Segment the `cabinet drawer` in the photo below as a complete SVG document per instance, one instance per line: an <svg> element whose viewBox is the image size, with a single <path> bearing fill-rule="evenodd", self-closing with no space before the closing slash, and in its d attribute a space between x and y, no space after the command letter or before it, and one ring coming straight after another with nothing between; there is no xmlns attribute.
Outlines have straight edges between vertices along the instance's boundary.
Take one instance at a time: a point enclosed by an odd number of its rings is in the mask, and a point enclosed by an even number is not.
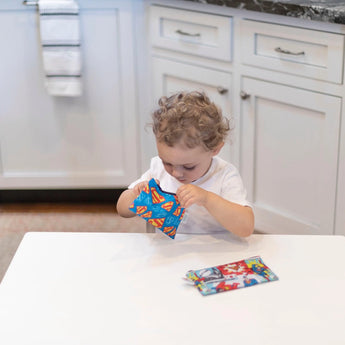
<svg viewBox="0 0 345 345"><path fill-rule="evenodd" d="M150 7L150 20L151 42L153 46L205 57L227 61L231 61L232 51L231 53L232 41L232 18L218 15L213 15L185 10L181 10L157 6Z"/></svg>
<svg viewBox="0 0 345 345"><path fill-rule="evenodd" d="M340 84L342 83L344 38L342 35L292 27L246 20L241 20L241 50L242 60L244 64L251 65L306 77Z"/></svg>

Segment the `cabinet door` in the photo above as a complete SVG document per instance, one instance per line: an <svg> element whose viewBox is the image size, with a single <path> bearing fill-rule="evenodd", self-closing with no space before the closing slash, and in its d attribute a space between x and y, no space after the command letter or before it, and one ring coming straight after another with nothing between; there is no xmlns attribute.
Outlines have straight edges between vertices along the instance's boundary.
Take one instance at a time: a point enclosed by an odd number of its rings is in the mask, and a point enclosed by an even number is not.
<svg viewBox="0 0 345 345"><path fill-rule="evenodd" d="M168 96L178 91L204 91L210 98L210 99L222 109L224 115L230 118L232 111L232 75L229 73L221 72L196 66L153 57L153 72L154 76L153 81L153 86L155 105L161 96ZM231 135L228 141L224 146L220 154L222 158L228 161L232 160L232 148L230 144L233 135ZM151 145L151 152L155 153L154 139L152 136Z"/></svg>
<svg viewBox="0 0 345 345"><path fill-rule="evenodd" d="M241 103L241 173L249 193L249 197L255 208L257 230L270 233L321 234L332 234L334 229L334 218L336 191L337 159L341 105L340 98L262 81L244 77L242 81L242 90L250 96Z"/></svg>
<svg viewBox="0 0 345 345"><path fill-rule="evenodd" d="M132 50L132 31L131 4L122 1L118 6L102 1L89 8L81 6L80 13L82 60L83 95L79 97L55 97L48 95L45 89L38 29L37 6L24 6L19 10L0 10L0 43L2 48L0 70L2 81L0 85L1 104L0 109L0 150L1 155L0 188L103 187L118 187L125 186L138 176L137 157L137 143L134 84L134 62Z"/></svg>

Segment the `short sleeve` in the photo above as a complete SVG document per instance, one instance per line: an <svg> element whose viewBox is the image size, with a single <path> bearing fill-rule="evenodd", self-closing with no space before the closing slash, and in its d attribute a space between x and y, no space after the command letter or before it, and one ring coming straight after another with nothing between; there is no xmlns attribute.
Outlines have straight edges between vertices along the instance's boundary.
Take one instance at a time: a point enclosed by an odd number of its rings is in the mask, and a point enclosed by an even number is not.
<svg viewBox="0 0 345 345"><path fill-rule="evenodd" d="M247 193L244 187L242 179L237 169L232 165L231 168L226 171L223 177L223 181L221 191L221 195L223 198L235 203L239 204L243 206L247 206L252 207L251 203L247 199Z"/></svg>
<svg viewBox="0 0 345 345"><path fill-rule="evenodd" d="M151 174L150 170L147 170L140 178L133 182L128 186L128 189L132 189L139 183L145 181L149 181L151 178Z"/></svg>

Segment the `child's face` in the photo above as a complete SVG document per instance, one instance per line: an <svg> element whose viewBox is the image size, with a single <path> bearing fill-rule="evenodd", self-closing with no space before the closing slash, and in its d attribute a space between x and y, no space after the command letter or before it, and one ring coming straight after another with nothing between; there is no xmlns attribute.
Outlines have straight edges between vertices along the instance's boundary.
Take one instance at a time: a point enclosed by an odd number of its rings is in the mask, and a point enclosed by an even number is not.
<svg viewBox="0 0 345 345"><path fill-rule="evenodd" d="M213 156L217 154L220 150L210 151L206 151L201 145L194 148L189 148L181 144L177 144L172 147L157 141L157 146L158 154L162 161L166 171L180 182L184 184L188 184L202 177L208 170L211 164Z"/></svg>

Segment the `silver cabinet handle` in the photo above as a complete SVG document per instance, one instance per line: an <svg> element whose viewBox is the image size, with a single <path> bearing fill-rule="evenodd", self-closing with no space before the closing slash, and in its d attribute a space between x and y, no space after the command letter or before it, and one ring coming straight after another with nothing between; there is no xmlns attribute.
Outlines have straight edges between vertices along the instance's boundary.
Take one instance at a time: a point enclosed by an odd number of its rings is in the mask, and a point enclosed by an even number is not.
<svg viewBox="0 0 345 345"><path fill-rule="evenodd" d="M251 95L245 92L246 91L241 91L240 94L241 99L244 100L248 99L250 96Z"/></svg>
<svg viewBox="0 0 345 345"><path fill-rule="evenodd" d="M228 91L229 90L221 86L218 86L217 89L218 93L221 94L226 94Z"/></svg>
<svg viewBox="0 0 345 345"><path fill-rule="evenodd" d="M192 33L185 32L179 29L174 32L176 33L184 36L195 37L200 37L201 35L200 33L190 34Z"/></svg>
<svg viewBox="0 0 345 345"><path fill-rule="evenodd" d="M305 52L304 51L298 52L292 52L288 50L285 50L279 47L276 47L274 50L279 53L290 55L305 55Z"/></svg>

